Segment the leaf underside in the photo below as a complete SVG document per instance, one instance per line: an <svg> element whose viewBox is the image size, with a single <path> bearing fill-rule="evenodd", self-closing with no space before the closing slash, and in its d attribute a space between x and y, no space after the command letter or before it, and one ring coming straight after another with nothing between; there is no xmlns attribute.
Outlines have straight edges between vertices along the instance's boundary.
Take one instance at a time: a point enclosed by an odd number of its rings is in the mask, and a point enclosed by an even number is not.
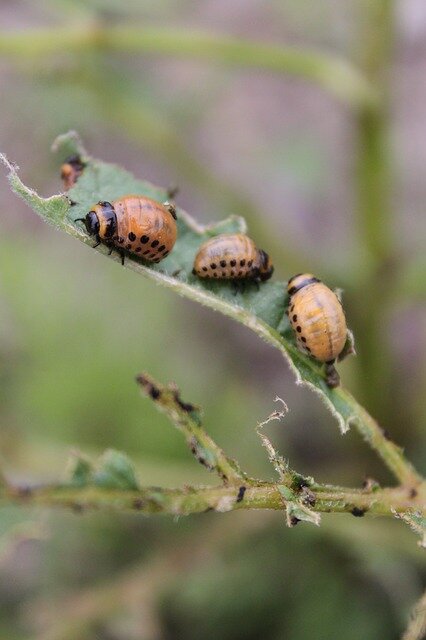
<svg viewBox="0 0 426 640"><path fill-rule="evenodd" d="M323 366L298 350L285 311L287 304L286 283L272 280L261 284L259 288L253 283L247 284L244 292L235 293L231 282L202 280L192 274L193 263L196 252L205 240L222 233L247 232L246 223L242 217L232 216L212 225L203 226L178 207L177 212L178 238L172 253L158 264L148 263L134 255L127 255L125 265L160 284L170 287L180 294L199 302L235 319L250 328L266 341L280 349L294 371L298 383L306 384L319 394L337 419L342 432L346 431L353 416L353 409L339 389L330 389L326 384ZM58 155L58 167L70 154L80 154L86 166L76 185L65 194L61 193L46 199L24 185L18 177L16 168L1 154L0 158L9 170L9 180L13 191L27 202L32 209L46 221L58 229L66 232L88 245L93 246L93 238L88 237L81 222L76 224L75 219L86 215L94 203L103 200L112 201L128 194L144 195L161 202L167 201L167 190L136 178L129 172L114 164L106 163L89 156L75 131L59 136L54 145L54 150ZM107 255L109 249L101 244L95 251ZM109 258L120 262L120 257L115 251ZM77 203L71 207L69 199Z"/></svg>

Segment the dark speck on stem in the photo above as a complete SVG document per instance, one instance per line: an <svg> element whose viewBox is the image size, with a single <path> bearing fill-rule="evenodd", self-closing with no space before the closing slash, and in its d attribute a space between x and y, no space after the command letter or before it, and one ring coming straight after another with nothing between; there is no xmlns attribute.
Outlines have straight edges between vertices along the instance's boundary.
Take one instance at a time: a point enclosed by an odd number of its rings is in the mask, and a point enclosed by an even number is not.
<svg viewBox="0 0 426 640"><path fill-rule="evenodd" d="M237 496L236 502L238 503L242 501L244 497L245 491L246 493L246 488L245 486L241 486L239 489Z"/></svg>

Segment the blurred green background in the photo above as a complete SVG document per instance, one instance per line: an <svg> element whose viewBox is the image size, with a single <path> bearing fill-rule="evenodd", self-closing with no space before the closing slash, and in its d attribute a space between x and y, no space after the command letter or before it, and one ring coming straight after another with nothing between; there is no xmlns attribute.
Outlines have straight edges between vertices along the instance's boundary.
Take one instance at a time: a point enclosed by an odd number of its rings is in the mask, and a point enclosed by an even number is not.
<svg viewBox="0 0 426 640"><path fill-rule="evenodd" d="M60 191L59 159L48 152L56 134L77 128L92 155L123 165L138 176L164 186L179 184L177 203L203 222L219 220L232 212L244 215L259 246L272 253L277 277L283 280L301 270L313 271L333 286L343 288L348 320L357 338L358 356L339 366L344 383L386 427L422 471L425 457L426 301L425 220L426 102L426 7L423 2L276 0L134 1L92 0L0 1L0 29L9 34L26 30L21 52L9 53L0 46L0 149L21 167L21 178L45 196ZM95 456L110 446L125 451L136 463L142 483L169 486L215 481L191 458L181 437L137 390L134 375L144 369L162 381L176 380L185 399L204 406L206 429L249 472L265 479L274 475L253 427L273 410L276 394L291 408L285 422L268 427L268 434L296 469L321 481L359 486L366 474L388 483L388 474L354 432L341 437L333 418L308 390L297 388L280 355L235 323L159 288L43 225L9 190L3 171L0 177L0 448L4 469L12 481L41 482L62 477L70 450L78 448ZM303 524L289 531L281 513L206 514L182 520L2 507L0 511L0 638L58 640L153 640L191 638L318 640L398 638L410 609L426 581L425 562L412 534L397 522L326 515L320 530ZM386 99L384 112L370 131L362 113L304 79L178 56L141 54L86 47L80 52L63 48L50 55L29 55L33 30L41 28L82 30L120 25L168 27L178 32L194 28L255 41L291 45L337 54L359 63ZM363 206L382 166L389 172L374 209ZM380 58L373 45L386 39L391 51ZM375 23L374 7L390 9L385 21ZM375 139L381 147L374 161L368 147Z"/></svg>

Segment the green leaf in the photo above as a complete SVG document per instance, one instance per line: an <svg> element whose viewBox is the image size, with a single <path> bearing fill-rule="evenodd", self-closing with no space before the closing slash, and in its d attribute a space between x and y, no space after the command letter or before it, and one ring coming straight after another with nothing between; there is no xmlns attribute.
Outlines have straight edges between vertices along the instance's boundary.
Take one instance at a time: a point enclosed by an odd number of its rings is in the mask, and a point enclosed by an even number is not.
<svg viewBox="0 0 426 640"><path fill-rule="evenodd" d="M287 303L286 282L269 281L261 284L259 288L254 284L248 285L244 293L235 294L231 283L220 281L202 281L192 274L193 260L199 246L207 239L221 233L246 232L246 224L242 218L231 216L213 225L202 226L182 210L178 208L178 239L174 249L168 257L157 265L144 263L142 259L134 256L126 258L126 266L158 283L171 288L177 293L188 297L231 317L247 326L269 343L278 348L287 359L299 383L307 385L319 394L337 419L342 433L348 429L350 421L358 417L356 402L341 388L331 389L327 386L322 365L298 350L285 313ZM79 153L88 165L76 185L66 194L61 194L45 199L23 184L19 178L15 167L1 154L0 158L9 170L9 180L13 191L27 202L39 216L58 229L66 232L88 245L93 246L93 239L89 238L82 225L74 220L85 215L94 203L100 200L112 200L131 193L142 194L160 201L167 200L166 190L138 179L117 165L102 162L88 155L76 133L71 132L58 138L54 146L61 162L71 153ZM95 251L107 255L108 249L101 244ZM119 262L121 258L114 252L109 259ZM69 198L79 204L70 207Z"/></svg>
<svg viewBox="0 0 426 640"><path fill-rule="evenodd" d="M86 456L78 452L73 454L73 458L71 462L69 474L68 475L69 479L65 486L69 486L81 488L92 486L96 486L104 489L125 490L139 490L139 485L136 476L135 467L128 457L123 453L117 450L109 449L102 454L95 464Z"/></svg>
<svg viewBox="0 0 426 640"><path fill-rule="evenodd" d="M70 465L69 476L69 485L81 487L89 485L92 481L93 470L93 466L90 460L82 454L75 452Z"/></svg>
<svg viewBox="0 0 426 640"><path fill-rule="evenodd" d="M127 456L121 452L112 449L106 451L100 459L98 468L93 475L93 484L107 489L128 490L138 490L139 486L136 477L135 469L133 464Z"/></svg>

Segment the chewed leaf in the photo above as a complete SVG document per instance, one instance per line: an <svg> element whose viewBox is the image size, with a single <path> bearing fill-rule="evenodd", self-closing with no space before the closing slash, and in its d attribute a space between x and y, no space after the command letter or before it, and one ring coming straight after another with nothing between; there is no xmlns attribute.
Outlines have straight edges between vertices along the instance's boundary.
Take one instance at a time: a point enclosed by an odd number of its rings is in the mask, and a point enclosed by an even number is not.
<svg viewBox="0 0 426 640"><path fill-rule="evenodd" d="M232 283L224 281L202 281L192 274L194 257L201 244L207 239L220 233L247 232L244 219L232 215L212 225L202 226L184 211L177 208L178 239L171 254L159 264L146 263L135 255L127 257L125 266L158 283L173 289L177 293L190 298L233 318L250 328L266 341L280 350L287 359L299 383L308 385L319 394L337 419L342 432L348 429L350 420L355 417L353 401L349 401L342 389L330 389L325 382L323 367L318 363L298 350L285 313L287 302L286 283L271 280L260 285L248 284L244 292L235 293ZM88 236L81 222L75 222L76 218L84 217L93 204L101 200L111 201L127 194L138 194L147 196L162 202L167 199L167 190L138 179L117 165L106 163L89 156L76 133L72 132L58 137L54 147L59 156L58 165L70 154L80 154L87 165L75 186L66 195L62 193L46 199L24 185L19 178L15 167L1 154L0 158L9 170L9 180L13 191L27 202L31 208L47 222L89 245L93 245L93 239ZM108 249L101 244L95 251L107 255ZM119 262L120 257L114 252L109 258ZM78 204L70 206L70 200Z"/></svg>
<svg viewBox="0 0 426 640"><path fill-rule="evenodd" d="M68 473L68 479L65 486L82 487L96 486L105 489L127 490L131 491L140 489L139 487L134 466L130 460L124 453L115 450L109 449L94 463L87 457L79 453L74 453L70 465Z"/></svg>
<svg viewBox="0 0 426 640"><path fill-rule="evenodd" d="M69 479L68 483L71 485L80 487L89 485L92 480L93 471L94 471L92 462L85 456L77 452L75 452L70 462L68 473Z"/></svg>
<svg viewBox="0 0 426 640"><path fill-rule="evenodd" d="M93 475L93 483L104 488L123 490L138 490L139 486L136 477L135 469L133 464L127 456L122 452L110 449L106 451L99 460L98 464L98 468Z"/></svg>

